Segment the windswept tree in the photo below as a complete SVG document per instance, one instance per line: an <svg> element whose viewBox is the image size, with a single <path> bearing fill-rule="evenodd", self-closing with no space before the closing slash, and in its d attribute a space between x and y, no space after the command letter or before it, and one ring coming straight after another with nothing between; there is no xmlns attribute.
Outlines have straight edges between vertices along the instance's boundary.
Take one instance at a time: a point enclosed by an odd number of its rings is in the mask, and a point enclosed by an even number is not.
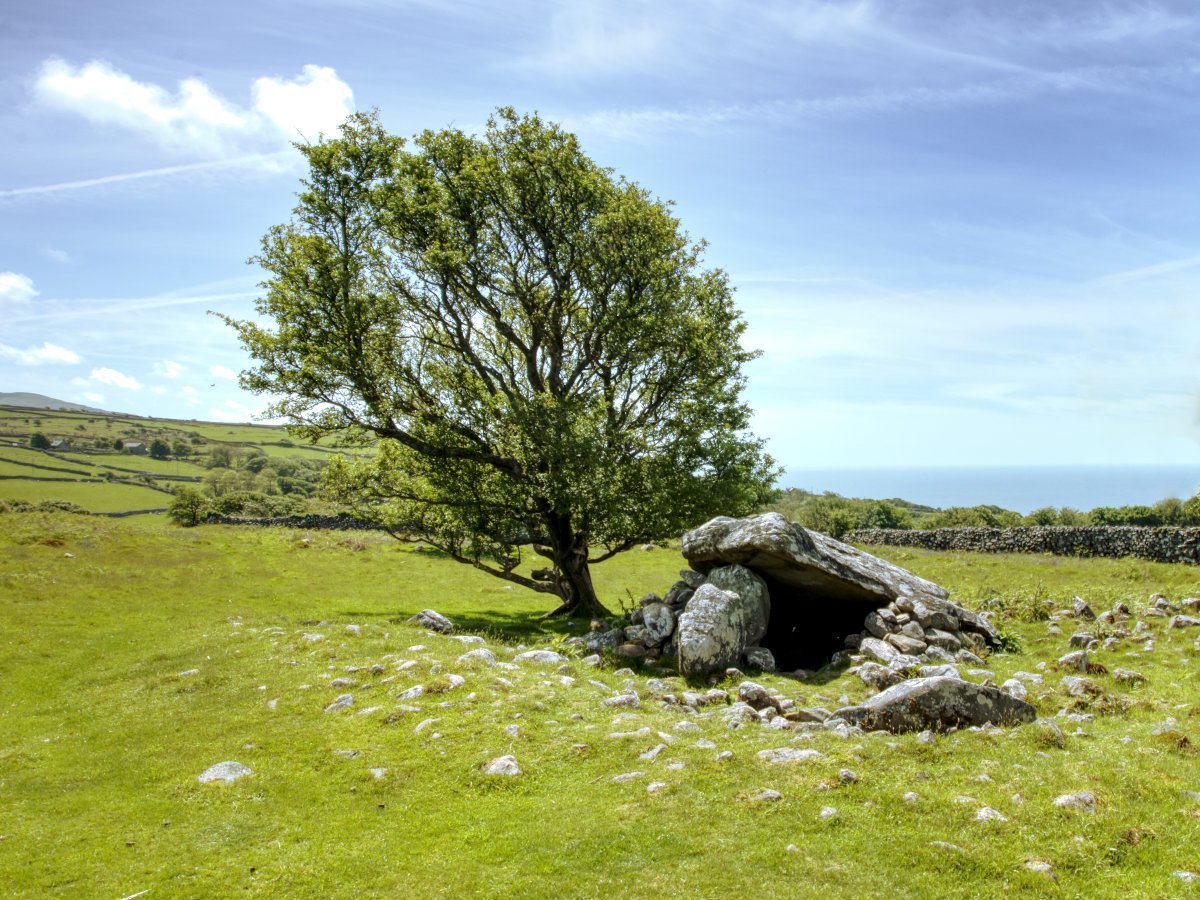
<svg viewBox="0 0 1200 900"><path fill-rule="evenodd" d="M241 376L244 388L275 396L269 414L284 417L310 440L337 431L379 443L371 460L336 459L327 469L328 490L402 539L425 541L463 563L560 599L555 612L603 612L588 567L638 544L673 535L716 514L743 515L765 502L777 472L761 441L749 434L742 367L755 356L738 342L745 328L724 272L702 267L703 244L691 241L666 203L587 158L574 136L539 118L501 108L480 137L452 129L420 134L411 145L385 131L374 114L356 114L342 126L339 137L299 147L310 167L291 222L270 229L255 260L268 274L257 309L266 325L226 318L258 364ZM521 563L525 547L548 562L528 575Z"/></svg>

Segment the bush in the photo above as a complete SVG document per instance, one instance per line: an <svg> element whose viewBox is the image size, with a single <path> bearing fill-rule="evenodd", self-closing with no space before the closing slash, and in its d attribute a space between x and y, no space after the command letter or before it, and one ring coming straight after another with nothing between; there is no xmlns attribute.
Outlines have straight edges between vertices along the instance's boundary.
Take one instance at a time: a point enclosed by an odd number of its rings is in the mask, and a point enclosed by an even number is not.
<svg viewBox="0 0 1200 900"><path fill-rule="evenodd" d="M271 496L255 491L233 491L212 501L211 507L213 512L224 515L264 518L304 514L307 510L305 500L295 497Z"/></svg>
<svg viewBox="0 0 1200 900"><path fill-rule="evenodd" d="M40 432L33 432L29 441L30 448L45 450L50 448L51 444L46 435Z"/></svg>
<svg viewBox="0 0 1200 900"><path fill-rule="evenodd" d="M163 439L157 438L150 443L149 453L150 457L157 460L166 460L170 455L170 447Z"/></svg>
<svg viewBox="0 0 1200 900"><path fill-rule="evenodd" d="M177 489L167 511L167 515L174 523L183 527L193 527L202 523L210 508L210 501L196 489L188 486L183 486Z"/></svg>

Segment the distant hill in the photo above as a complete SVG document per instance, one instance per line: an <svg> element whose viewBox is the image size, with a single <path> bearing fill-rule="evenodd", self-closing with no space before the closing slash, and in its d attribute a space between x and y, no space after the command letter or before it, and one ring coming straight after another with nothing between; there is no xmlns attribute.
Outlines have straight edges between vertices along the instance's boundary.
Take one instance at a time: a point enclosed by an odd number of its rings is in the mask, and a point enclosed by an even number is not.
<svg viewBox="0 0 1200 900"><path fill-rule="evenodd" d="M60 400L40 394L21 392L0 392L0 406L12 406L37 409L78 411L101 414L108 414L108 411L80 404Z"/></svg>

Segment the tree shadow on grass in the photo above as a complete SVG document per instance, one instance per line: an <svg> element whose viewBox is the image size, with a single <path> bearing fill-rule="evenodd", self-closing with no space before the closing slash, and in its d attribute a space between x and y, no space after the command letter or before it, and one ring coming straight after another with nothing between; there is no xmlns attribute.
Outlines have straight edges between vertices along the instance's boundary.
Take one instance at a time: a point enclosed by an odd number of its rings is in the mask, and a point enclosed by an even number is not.
<svg viewBox="0 0 1200 900"><path fill-rule="evenodd" d="M494 609L480 609L467 614L455 614L452 618L456 634L487 634L504 641L518 641L536 638L579 635L586 631L587 623L581 620L570 626L568 621L560 618L548 620L541 619L539 613L505 611ZM410 617L420 610L409 611L381 611L341 610L335 615L346 618L375 620L379 623L405 624Z"/></svg>

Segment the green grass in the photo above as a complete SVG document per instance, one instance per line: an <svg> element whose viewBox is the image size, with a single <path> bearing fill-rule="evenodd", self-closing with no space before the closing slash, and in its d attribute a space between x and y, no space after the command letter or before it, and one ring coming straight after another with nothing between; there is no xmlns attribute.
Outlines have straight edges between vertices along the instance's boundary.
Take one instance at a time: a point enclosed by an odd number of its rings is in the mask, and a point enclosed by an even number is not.
<svg viewBox="0 0 1200 900"><path fill-rule="evenodd" d="M74 503L91 512L116 512L146 509L164 509L172 498L165 493L138 486L118 483L95 483L80 481L56 482L40 482L20 480L0 480L0 500L12 500L36 503L47 500L56 500ZM55 477L53 473L46 472L46 476Z"/></svg>
<svg viewBox="0 0 1200 900"><path fill-rule="evenodd" d="M1150 684L1129 690L1095 676L1117 704L1093 705L1094 722L1064 724L1065 749L1046 743L1037 727L945 736L926 746L911 735L851 738L822 734L798 745L818 748L824 758L792 768L762 764L756 750L788 745L794 735L751 726L729 732L713 718L695 718L701 732L674 732L683 712L651 702L644 669L629 677L568 662L569 686L552 665L475 671L454 663L466 646L402 623L415 610L436 607L508 660L516 642L546 644L583 628L537 621L545 598L378 536L227 528L172 529L159 517L114 521L63 515L0 515L0 873L0 894L11 896L147 897L768 896L1181 896L1189 889L1170 873L1200 867L1199 804L1181 792L1200 790L1197 755L1153 740L1149 730L1169 714L1197 741L1196 634L1170 633L1154 618L1155 650L1130 641L1095 658L1144 672ZM882 553L944 584L969 605L990 597L1027 618L1043 600L1061 607L1079 593L1099 608L1116 597L1139 607L1150 593L1200 594L1197 569L1139 562L945 554L886 549ZM674 550L627 554L596 569L597 586L606 603L669 586L682 562ZM988 659L998 681L1065 653L1070 621L1054 636L1045 622L1009 618L1003 624L1023 637L1025 652ZM806 704L834 706L869 694L856 677L843 675L819 685L768 675L759 680ZM589 678L616 689L630 680L646 702L619 722ZM419 712L396 712L396 691L417 684L440 689L451 671L468 679L462 687L418 699ZM199 772L227 758L249 765L256 774L231 785L198 785ZM1084 788L1101 798L1096 816L1070 816L1052 806L1057 795ZM1047 671L1045 686L1030 692L1042 716L1076 706ZM479 764L512 751L524 772L514 779L486 778ZM347 689L356 697L352 711L323 714L325 704ZM639 760L659 730L675 738L657 759ZM703 736L735 755L721 764L693 743ZM1010 820L986 827L973 819L986 803ZM1057 881L1024 870L1032 857L1052 863ZM784 794L773 805L748 799L766 787ZM610 739L608 733L651 727L646 738ZM349 677L374 687L330 688L334 677ZM619 785L611 777L632 770L647 776ZM857 784L840 784L842 766L857 772ZM827 804L840 812L828 821L817 816ZM648 795L651 779L669 786Z"/></svg>
<svg viewBox="0 0 1200 900"><path fill-rule="evenodd" d="M208 471L194 461L171 459L161 460L145 455L110 453L103 454L66 452L58 454L75 465L110 468L117 474L124 474L126 470L134 470L141 473L195 476L203 476ZM50 464L58 464L52 457L44 457Z"/></svg>

